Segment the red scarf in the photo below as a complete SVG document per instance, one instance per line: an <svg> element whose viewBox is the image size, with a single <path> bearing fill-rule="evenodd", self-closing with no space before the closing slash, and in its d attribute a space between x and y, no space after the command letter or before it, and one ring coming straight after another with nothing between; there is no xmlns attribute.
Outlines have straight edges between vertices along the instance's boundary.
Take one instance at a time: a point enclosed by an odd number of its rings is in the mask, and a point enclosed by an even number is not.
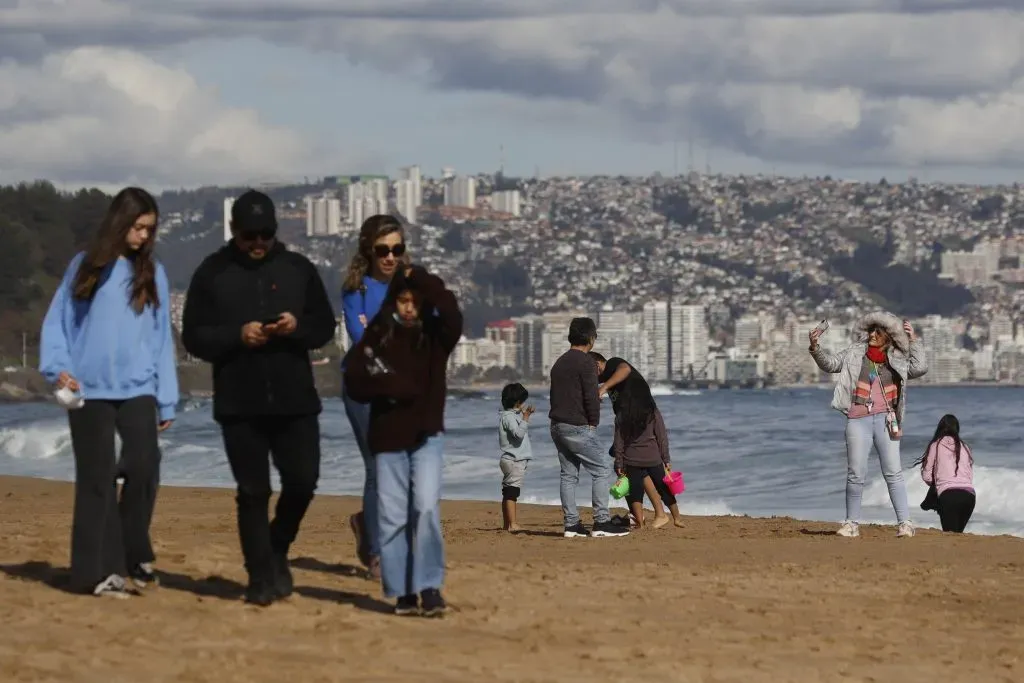
<svg viewBox="0 0 1024 683"><path fill-rule="evenodd" d="M875 364L884 364L887 360L887 356L884 350L880 347L869 346L866 353L866 357Z"/></svg>

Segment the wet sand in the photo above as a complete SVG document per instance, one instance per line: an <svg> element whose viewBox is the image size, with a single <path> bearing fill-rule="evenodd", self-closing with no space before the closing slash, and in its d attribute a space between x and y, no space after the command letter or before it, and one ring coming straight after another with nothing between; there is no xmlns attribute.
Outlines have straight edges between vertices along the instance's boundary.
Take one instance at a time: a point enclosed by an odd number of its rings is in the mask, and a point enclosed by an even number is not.
<svg viewBox="0 0 1024 683"><path fill-rule="evenodd" d="M128 601L73 595L63 591L73 493L69 484L0 476L0 681L150 682L355 681L542 681L556 683L622 681L819 683L826 681L974 681L992 683L1024 681L1024 539L920 532L914 539L896 539L894 527L863 527L861 539L838 539L831 525L781 518L691 517L685 527L636 532L624 539L563 539L558 509L522 506L520 518L529 531L513 536L501 531L497 504L445 502L443 513L449 568L446 592L453 609L442 621L393 617L376 584L361 576L345 519L359 506L352 498L318 496L292 553L297 595L263 610L240 602L243 577L231 491L163 488L153 525L162 585Z"/></svg>

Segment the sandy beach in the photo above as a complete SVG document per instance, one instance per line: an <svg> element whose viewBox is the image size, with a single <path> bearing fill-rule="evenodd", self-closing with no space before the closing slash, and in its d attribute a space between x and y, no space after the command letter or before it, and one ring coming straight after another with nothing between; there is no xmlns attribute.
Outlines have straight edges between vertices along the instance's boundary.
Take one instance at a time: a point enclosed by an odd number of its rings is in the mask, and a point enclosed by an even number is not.
<svg viewBox="0 0 1024 683"><path fill-rule="evenodd" d="M354 565L354 546L344 521L359 505L351 498L317 497L292 555L298 595L264 610L240 602L244 577L235 528L232 491L162 488L153 527L163 585L129 601L71 595L63 590L73 492L69 484L0 476L0 681L178 681L227 683L237 681L542 681L556 683L651 680L689 682L955 681L1014 682L1024 681L1024 538L952 536L924 530L914 539L896 539L892 527L863 527L860 540L832 536L833 525L784 519L690 517L686 527L637 532L625 539L561 539L558 509L523 506L520 518L530 531L514 536L498 531L501 517L495 504L448 502L442 506L450 567L446 592L454 610L441 621L393 617L378 590Z"/></svg>

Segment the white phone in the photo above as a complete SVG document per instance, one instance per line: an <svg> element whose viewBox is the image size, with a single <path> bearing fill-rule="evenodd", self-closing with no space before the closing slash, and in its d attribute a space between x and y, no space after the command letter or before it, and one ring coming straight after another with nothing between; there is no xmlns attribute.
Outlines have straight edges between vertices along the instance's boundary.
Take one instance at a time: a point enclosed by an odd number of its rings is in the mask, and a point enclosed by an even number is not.
<svg viewBox="0 0 1024 683"><path fill-rule="evenodd" d="M827 319L823 319L815 328L815 330L820 332L820 334L824 334L829 328L829 323Z"/></svg>

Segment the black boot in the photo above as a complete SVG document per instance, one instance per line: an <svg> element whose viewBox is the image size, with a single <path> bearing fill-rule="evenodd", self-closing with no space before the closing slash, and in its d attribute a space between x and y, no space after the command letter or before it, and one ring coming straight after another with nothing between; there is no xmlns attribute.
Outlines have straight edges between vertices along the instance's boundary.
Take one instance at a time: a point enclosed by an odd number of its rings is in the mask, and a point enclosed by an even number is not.
<svg viewBox="0 0 1024 683"><path fill-rule="evenodd" d="M294 583L289 564L286 551L285 553L275 553L273 557L273 586L277 597L282 598L286 598L292 595L294 588Z"/></svg>
<svg viewBox="0 0 1024 683"><path fill-rule="evenodd" d="M271 605L277 597L276 589L271 582L261 578L251 578L245 592L245 602L251 604L263 607Z"/></svg>

